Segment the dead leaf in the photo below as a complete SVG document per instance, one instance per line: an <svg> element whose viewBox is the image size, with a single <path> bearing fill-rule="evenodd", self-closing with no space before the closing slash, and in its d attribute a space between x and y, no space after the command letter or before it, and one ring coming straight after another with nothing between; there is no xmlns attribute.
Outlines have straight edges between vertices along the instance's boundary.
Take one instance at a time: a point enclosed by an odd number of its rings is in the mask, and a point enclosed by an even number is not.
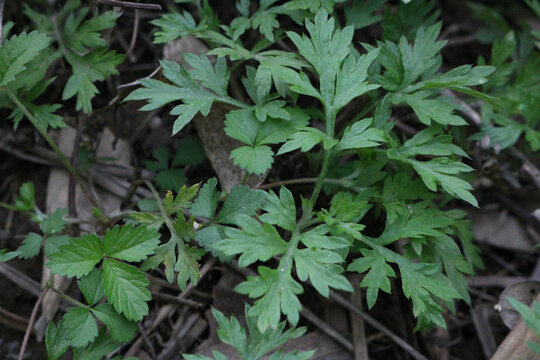
<svg viewBox="0 0 540 360"><path fill-rule="evenodd" d="M508 211L484 211L475 215L473 219L472 227L477 241L481 243L485 243L496 247L508 249L528 252L532 251L532 246L531 242L528 238L524 229L520 222L514 217L508 214Z"/></svg>
<svg viewBox="0 0 540 360"><path fill-rule="evenodd" d="M519 313L511 306L507 299L509 297L514 298L523 303L528 305L532 303L533 299L540 293L540 281L525 281L511 285L505 288L499 297L499 301L495 308L498 310L505 325L511 329L514 328L521 318Z"/></svg>

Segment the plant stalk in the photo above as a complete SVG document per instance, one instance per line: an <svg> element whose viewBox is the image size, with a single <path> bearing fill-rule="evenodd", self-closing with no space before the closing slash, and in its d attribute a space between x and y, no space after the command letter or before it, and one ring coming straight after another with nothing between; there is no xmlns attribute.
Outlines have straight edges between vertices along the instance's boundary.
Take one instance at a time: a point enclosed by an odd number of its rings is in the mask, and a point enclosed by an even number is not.
<svg viewBox="0 0 540 360"><path fill-rule="evenodd" d="M54 287L49 281L46 285L48 290L49 289L51 290L67 301L77 306L90 310L91 308L87 305L81 302L80 302L61 291L55 288Z"/></svg>
<svg viewBox="0 0 540 360"><path fill-rule="evenodd" d="M83 180L67 158L65 156L58 146L47 133L39 124L33 115L11 90L6 86L4 88L8 96L28 119L43 137L50 146L59 156L61 161L64 165L68 171L75 179L79 185L81 189L87 198L91 201L93 205L99 208L99 205L95 199L91 196L86 187Z"/></svg>

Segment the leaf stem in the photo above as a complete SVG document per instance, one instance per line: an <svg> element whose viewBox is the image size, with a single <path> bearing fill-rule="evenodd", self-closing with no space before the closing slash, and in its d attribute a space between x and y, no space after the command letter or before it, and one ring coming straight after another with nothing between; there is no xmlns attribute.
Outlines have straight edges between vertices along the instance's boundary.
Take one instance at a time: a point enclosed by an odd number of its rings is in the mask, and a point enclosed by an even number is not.
<svg viewBox="0 0 540 360"><path fill-rule="evenodd" d="M91 196L86 187L82 179L78 173L54 141L40 125L34 116L9 88L10 87L5 86L4 89L9 97L15 104L23 114L24 114L43 137L50 146L58 155L61 161L69 172L75 179L79 185L81 189L87 198L91 201L93 205L99 208L99 205L95 199Z"/></svg>
<svg viewBox="0 0 540 360"><path fill-rule="evenodd" d="M332 149L325 149L322 167L316 182L315 187L310 198L310 208L304 211L301 218L298 221L295 229L292 234L287 251L280 261L279 266L279 271L282 273L288 274L292 271L293 257L300 241L300 232L304 227L304 223L308 222L308 217L312 210L319 195L326 178L328 171L332 153ZM326 115L326 134L331 140L334 136L334 131L336 116L336 114L331 107L326 107L325 111Z"/></svg>
<svg viewBox="0 0 540 360"><path fill-rule="evenodd" d="M313 208L322 188L324 182L327 175L330 163L330 159L332 154L332 149L324 149L323 162L322 166L318 177L317 182L310 198L311 207ZM334 139L334 132L336 117L336 113L331 106L325 106L326 128L326 134L329 139Z"/></svg>
<svg viewBox="0 0 540 360"><path fill-rule="evenodd" d="M61 291L55 288L51 282L47 282L46 287L47 285L47 289L50 289L64 299L73 304L86 309L91 310L91 308L87 305L73 298Z"/></svg>
<svg viewBox="0 0 540 360"><path fill-rule="evenodd" d="M221 102L229 104L235 106L239 108L246 108L251 106L241 101L235 99L231 97L218 97L216 100Z"/></svg>
<svg viewBox="0 0 540 360"><path fill-rule="evenodd" d="M266 184L258 186L257 188L262 190L281 186L286 185L298 184L309 183L316 183L319 179L315 177L310 178L305 178L289 179L271 183ZM339 185L347 188L351 187L346 178L339 179L332 179L324 179L324 183Z"/></svg>
<svg viewBox="0 0 540 360"><path fill-rule="evenodd" d="M148 187L152 193L157 204L161 214L167 227L172 235L176 235L176 232L172 223L172 222L166 212L160 197L155 188L150 181L146 180L145 179L145 183Z"/></svg>
<svg viewBox="0 0 540 360"><path fill-rule="evenodd" d="M313 208L322 188L323 185L329 168L330 159L331 155L331 150L325 150L324 155L322 167L318 177L317 180L315 187L310 198L311 207Z"/></svg>
<svg viewBox="0 0 540 360"><path fill-rule="evenodd" d="M8 210L13 211L20 212L21 210L14 206L3 202L0 202L0 207L4 208Z"/></svg>

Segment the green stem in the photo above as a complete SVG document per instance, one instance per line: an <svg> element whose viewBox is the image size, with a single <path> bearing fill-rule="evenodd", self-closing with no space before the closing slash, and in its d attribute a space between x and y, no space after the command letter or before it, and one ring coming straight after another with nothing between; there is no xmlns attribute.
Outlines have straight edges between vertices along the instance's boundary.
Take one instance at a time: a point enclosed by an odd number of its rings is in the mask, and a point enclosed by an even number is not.
<svg viewBox="0 0 540 360"><path fill-rule="evenodd" d="M80 307L87 308L85 309L91 310L91 308L87 305L78 301L75 299L69 296L63 292L55 288L54 287L51 282L47 282L46 286L57 294L64 299Z"/></svg>
<svg viewBox="0 0 540 360"><path fill-rule="evenodd" d="M157 204L161 214L167 227L172 235L176 235L176 231L175 230L172 222L166 212L160 197L159 196L155 188L150 181L146 180L145 179L145 183L148 187L152 193Z"/></svg>
<svg viewBox="0 0 540 360"><path fill-rule="evenodd" d="M244 175L242 180L241 185L244 186L246 185L247 181L249 175L247 171L244 171Z"/></svg>
<svg viewBox="0 0 540 360"><path fill-rule="evenodd" d="M24 114L43 137L53 150L55 151L66 168L75 179L79 185L81 189L86 196L92 203L94 206L99 207L97 202L90 194L87 190L85 185L82 179L78 173L73 167L69 161L65 156L58 146L47 133L39 124L33 115L26 107L9 88L10 87L5 86L4 89L9 97L15 104L23 114Z"/></svg>
<svg viewBox="0 0 540 360"><path fill-rule="evenodd" d="M288 274L292 271L293 259L294 254L297 249L298 245L300 241L300 231L301 221L299 221L296 228L293 233L291 239L290 239L288 248L286 252L280 261L278 269L282 274Z"/></svg>
<svg viewBox="0 0 540 360"><path fill-rule="evenodd" d="M6 203L2 202L0 202L0 207L4 208L8 210L19 212L20 210L16 207Z"/></svg>
<svg viewBox="0 0 540 360"><path fill-rule="evenodd" d="M230 97L221 97L217 99L218 101L229 104L235 106L239 108L246 108L251 106L243 102Z"/></svg>
<svg viewBox="0 0 540 360"><path fill-rule="evenodd" d="M332 153L331 148L324 151L323 164L314 189L310 198L310 205L311 209L309 209L303 213L301 218L298 221L295 229L292 234L287 251L280 261L278 270L284 274L289 274L292 270L293 260L294 254L297 249L301 237L300 235L305 223L309 221L308 217L312 210L319 195L328 172L330 160ZM329 139L334 138L334 131L336 115L332 108L326 108L326 133Z"/></svg>
<svg viewBox="0 0 540 360"><path fill-rule="evenodd" d="M324 149L323 162L314 190L310 198L311 207L313 208L322 188L329 169L330 160L332 153L332 149ZM325 107L326 127L326 134L329 139L334 139L334 132L336 117L336 113L332 107Z"/></svg>
<svg viewBox="0 0 540 360"><path fill-rule="evenodd" d="M261 185L256 188L262 190L281 186L286 185L298 184L309 183L317 183L318 179L314 177L312 178L305 178L289 179L276 182ZM333 184L348 188L352 185L349 180L350 176L346 177L337 179L328 178L323 180L324 183Z"/></svg>
<svg viewBox="0 0 540 360"><path fill-rule="evenodd" d="M313 208L322 188L323 185L329 168L330 159L331 155L331 150L325 150L324 153L323 164L314 189L310 198L311 207Z"/></svg>

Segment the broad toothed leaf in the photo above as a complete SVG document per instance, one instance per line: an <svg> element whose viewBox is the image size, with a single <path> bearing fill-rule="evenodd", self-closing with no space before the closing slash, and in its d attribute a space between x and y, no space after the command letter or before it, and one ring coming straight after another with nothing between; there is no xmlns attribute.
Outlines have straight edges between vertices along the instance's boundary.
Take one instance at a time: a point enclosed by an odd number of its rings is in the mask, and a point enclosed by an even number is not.
<svg viewBox="0 0 540 360"><path fill-rule="evenodd" d="M101 238L92 234L87 234L80 238L71 238L68 243L59 247L58 251L51 254L47 265L53 273L70 277L76 276L78 278L87 275L101 260L103 256L103 247Z"/></svg>
<svg viewBox="0 0 540 360"><path fill-rule="evenodd" d="M147 287L150 283L143 272L131 265L125 264L113 259L105 258L103 264L103 287L108 299L119 313L123 313L129 320L136 321L140 321L144 316L148 314L148 307L147 303L151 298L150 292Z"/></svg>

